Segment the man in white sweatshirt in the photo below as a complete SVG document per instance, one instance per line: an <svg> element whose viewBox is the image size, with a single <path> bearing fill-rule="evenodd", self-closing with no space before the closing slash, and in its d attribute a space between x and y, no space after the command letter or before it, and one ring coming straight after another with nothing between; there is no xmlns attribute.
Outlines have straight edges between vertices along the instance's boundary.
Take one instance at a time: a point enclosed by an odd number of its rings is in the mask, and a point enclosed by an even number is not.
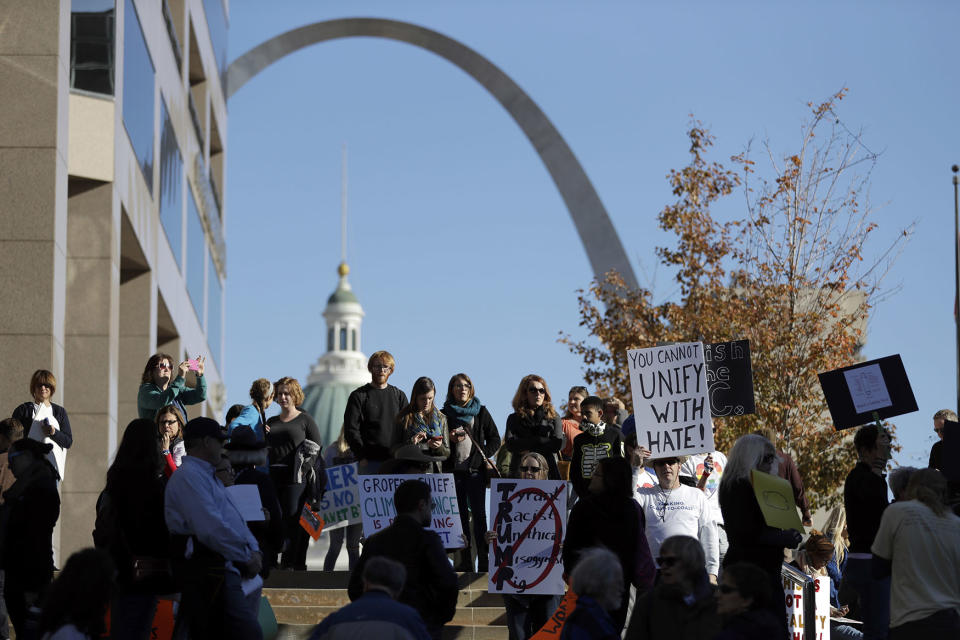
<svg viewBox="0 0 960 640"><path fill-rule="evenodd" d="M636 491L636 498L643 508L646 518L646 535L652 556L657 560L662 542L670 536L683 535L697 538L703 547L706 559L706 569L711 581L715 585L720 566L717 527L706 497L699 489L681 484L679 479L681 466L686 459L683 455L655 459L652 461L659 485Z"/></svg>

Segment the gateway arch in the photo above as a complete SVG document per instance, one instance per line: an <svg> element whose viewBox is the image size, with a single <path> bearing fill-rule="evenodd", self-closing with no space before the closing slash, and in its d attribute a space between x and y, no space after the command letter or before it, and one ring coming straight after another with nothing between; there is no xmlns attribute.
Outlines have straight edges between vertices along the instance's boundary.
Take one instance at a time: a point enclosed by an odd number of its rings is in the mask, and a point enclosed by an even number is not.
<svg viewBox="0 0 960 640"><path fill-rule="evenodd" d="M561 135L536 103L507 75L483 56L458 41L426 28L409 23L379 18L347 18L314 23L281 34L255 47L232 62L228 69L226 86L228 100L254 76L276 61L302 48L325 41L349 37L378 37L412 44L447 59L468 74L486 89L508 112L532 144L549 172L567 207L587 254L595 277L599 279L609 270L616 270L630 287L637 288L637 281L622 244L596 191L579 162Z"/></svg>

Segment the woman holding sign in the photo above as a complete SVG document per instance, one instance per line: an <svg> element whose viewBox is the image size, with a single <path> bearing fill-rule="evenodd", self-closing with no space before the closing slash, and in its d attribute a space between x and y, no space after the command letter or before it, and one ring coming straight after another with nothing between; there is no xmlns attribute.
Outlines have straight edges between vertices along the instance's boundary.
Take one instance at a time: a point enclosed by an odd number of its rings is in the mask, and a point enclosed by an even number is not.
<svg viewBox="0 0 960 640"><path fill-rule="evenodd" d="M767 525L753 488L751 474L754 469L776 475L778 466L778 459L773 444L761 435L749 434L738 439L729 453L727 466L719 488L719 501L728 538L729 546L724 562L724 567L737 563L750 563L762 569L767 577L771 610L783 624L783 636L787 634L781 572L784 547L797 548L802 538L800 532L794 529L782 530Z"/></svg>
<svg viewBox="0 0 960 640"><path fill-rule="evenodd" d="M529 374L522 379L513 398L512 405L515 412L508 417L505 430L504 445L512 455L510 470L510 476L516 477L522 454L529 452L539 453L546 459L548 466L548 479L555 480L561 479L557 462L557 456L563 444L563 429L562 422L553 405L549 390L543 378L534 374Z"/></svg>

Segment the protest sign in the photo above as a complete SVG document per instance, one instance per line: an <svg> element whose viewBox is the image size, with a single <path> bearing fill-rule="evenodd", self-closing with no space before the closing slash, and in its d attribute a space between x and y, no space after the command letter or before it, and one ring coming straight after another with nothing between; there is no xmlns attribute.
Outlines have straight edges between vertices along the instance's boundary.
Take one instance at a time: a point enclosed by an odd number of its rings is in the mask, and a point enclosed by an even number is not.
<svg viewBox="0 0 960 640"><path fill-rule="evenodd" d="M916 411L918 407L900 356L894 355L818 374L819 379L835 428L840 430Z"/></svg>
<svg viewBox="0 0 960 640"><path fill-rule="evenodd" d="M462 527L453 475L448 473L443 474L367 475L358 476L363 529L364 536L368 537L384 529L391 524L396 515L396 511L393 499L396 488L407 480L419 480L427 484L431 489L432 515L428 528L438 533L445 548L464 548Z"/></svg>
<svg viewBox="0 0 960 640"><path fill-rule="evenodd" d="M750 348L748 339L704 345L704 355L711 411L712 417L740 416L755 413Z"/></svg>
<svg viewBox="0 0 960 640"><path fill-rule="evenodd" d="M708 388L702 343L694 342L627 351L628 363L638 444L647 448L653 453L653 458L714 451L713 427L709 411Z"/></svg>
<svg viewBox="0 0 960 640"><path fill-rule="evenodd" d="M559 639L562 634L563 628L567 619L576 607L577 595L572 591L567 591L561 600L557 609L543 627L531 636L530 640L554 640Z"/></svg>
<svg viewBox="0 0 960 640"><path fill-rule="evenodd" d="M776 528L785 530L789 529L804 530L795 501L792 486L786 479L753 469L751 473L752 483L757 500L767 525Z"/></svg>
<svg viewBox="0 0 960 640"><path fill-rule="evenodd" d="M327 480L325 496L320 502L318 511L325 523L324 530L334 529L361 522L361 516L357 467L356 463L345 465L333 466L326 469Z"/></svg>
<svg viewBox="0 0 960 640"><path fill-rule="evenodd" d="M491 505L490 522L497 537L492 546L488 576L488 592L515 594L562 594L567 589L563 580L561 549L565 531L567 482L551 480L511 480L493 479L491 483Z"/></svg>
<svg viewBox="0 0 960 640"><path fill-rule="evenodd" d="M798 639L807 637L805 632L809 625L814 625L816 640L830 640L830 594L829 577L824 576L814 578L814 612L813 620L807 620L804 613L805 607L804 595L802 586L791 580L784 579L783 584L789 637Z"/></svg>

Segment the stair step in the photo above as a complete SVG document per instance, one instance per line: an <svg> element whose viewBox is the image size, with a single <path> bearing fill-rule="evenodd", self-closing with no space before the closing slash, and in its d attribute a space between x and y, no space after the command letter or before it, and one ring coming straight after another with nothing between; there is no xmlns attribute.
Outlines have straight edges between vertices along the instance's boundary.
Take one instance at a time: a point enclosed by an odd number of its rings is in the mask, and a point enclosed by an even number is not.
<svg viewBox="0 0 960 640"><path fill-rule="evenodd" d="M497 626L475 627L449 624L444 627L442 635L443 640L508 640L509 634L506 626ZM310 635L315 625L299 624L280 625L277 640L306 640Z"/></svg>

